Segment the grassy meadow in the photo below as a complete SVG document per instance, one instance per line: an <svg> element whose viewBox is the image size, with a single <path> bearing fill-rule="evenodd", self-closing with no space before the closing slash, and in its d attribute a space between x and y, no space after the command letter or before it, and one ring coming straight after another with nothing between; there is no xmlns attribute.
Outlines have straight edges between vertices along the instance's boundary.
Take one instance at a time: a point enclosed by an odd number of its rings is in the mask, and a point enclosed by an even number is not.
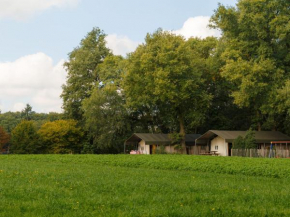
<svg viewBox="0 0 290 217"><path fill-rule="evenodd" d="M4 155L0 157L0 216L137 216L290 216L290 210L290 161L286 159L259 159L201 156L165 155L139 156L121 155Z"/></svg>

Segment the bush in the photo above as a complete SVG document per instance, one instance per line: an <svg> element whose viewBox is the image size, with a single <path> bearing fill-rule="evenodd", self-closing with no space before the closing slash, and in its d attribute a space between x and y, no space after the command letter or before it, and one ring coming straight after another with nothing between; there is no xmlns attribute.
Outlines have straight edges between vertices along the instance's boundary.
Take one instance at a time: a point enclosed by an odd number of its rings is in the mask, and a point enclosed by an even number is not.
<svg viewBox="0 0 290 217"><path fill-rule="evenodd" d="M233 149L244 149L245 148L245 144L244 139L242 136L239 136L234 140L233 145Z"/></svg>
<svg viewBox="0 0 290 217"><path fill-rule="evenodd" d="M42 126L38 132L41 138L42 142L42 143L46 145L46 149L45 152L48 153L60 154L75 153L80 153L82 148L83 143L82 145L83 134L82 130L78 127L77 126L77 122L74 120L59 120L52 122L48 122L43 125Z"/></svg>
<svg viewBox="0 0 290 217"><path fill-rule="evenodd" d="M256 149L257 147L255 139L255 132L253 131L251 130L253 129L249 129L246 134L244 138L245 148L248 149Z"/></svg>
<svg viewBox="0 0 290 217"><path fill-rule="evenodd" d="M39 138L34 125L34 122L32 121L23 120L21 123L16 126L12 132L11 141L11 153L18 154L32 154L41 153L41 147L39 142L38 139Z"/></svg>
<svg viewBox="0 0 290 217"><path fill-rule="evenodd" d="M155 154L167 154L167 152L165 150L165 146L158 146L156 150Z"/></svg>
<svg viewBox="0 0 290 217"><path fill-rule="evenodd" d="M246 133L245 137L239 136L234 140L233 145L233 149L256 149L257 147L255 139L255 132L250 128Z"/></svg>

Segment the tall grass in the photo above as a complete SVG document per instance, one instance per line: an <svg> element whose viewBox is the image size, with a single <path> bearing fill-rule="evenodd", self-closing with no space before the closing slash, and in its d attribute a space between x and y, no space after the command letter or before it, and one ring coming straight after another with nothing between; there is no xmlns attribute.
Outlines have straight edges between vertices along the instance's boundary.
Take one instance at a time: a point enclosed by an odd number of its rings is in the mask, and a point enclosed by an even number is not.
<svg viewBox="0 0 290 217"><path fill-rule="evenodd" d="M0 156L0 216L284 216L290 216L290 196L289 191L290 183L288 177L280 170L287 169L288 160L275 159L271 161L267 159L226 158L218 157L200 157L179 155L175 156L166 155L160 156L96 155L37 155L23 156L12 155L8 156ZM259 171L254 174L247 169L248 173L239 174L240 169L260 162L268 172L261 175ZM232 171L219 169L223 165L232 165ZM281 171L273 178L271 172L273 167ZM196 165L205 168L211 168L206 170L196 169Z"/></svg>

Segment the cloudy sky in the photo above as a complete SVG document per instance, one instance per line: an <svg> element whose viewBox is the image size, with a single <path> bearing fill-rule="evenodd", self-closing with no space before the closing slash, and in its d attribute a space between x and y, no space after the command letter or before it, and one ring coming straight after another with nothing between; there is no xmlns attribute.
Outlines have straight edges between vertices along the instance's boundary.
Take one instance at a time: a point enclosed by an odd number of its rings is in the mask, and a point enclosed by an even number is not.
<svg viewBox="0 0 290 217"><path fill-rule="evenodd" d="M112 49L115 54L125 55L135 49L144 39L147 32L151 33L160 28L183 35L187 38L194 36L203 38L210 35L219 36L219 31L207 29L208 20L219 2L225 5L232 6L236 5L236 0L209 0L203 1L195 0L96 0L0 0L0 108L2 112L22 110L28 102L36 112L61 112L62 101L59 96L62 90L60 86L66 82L66 72L62 66L70 51L79 44L80 40L94 27L99 27L108 35L106 39L108 47Z"/></svg>

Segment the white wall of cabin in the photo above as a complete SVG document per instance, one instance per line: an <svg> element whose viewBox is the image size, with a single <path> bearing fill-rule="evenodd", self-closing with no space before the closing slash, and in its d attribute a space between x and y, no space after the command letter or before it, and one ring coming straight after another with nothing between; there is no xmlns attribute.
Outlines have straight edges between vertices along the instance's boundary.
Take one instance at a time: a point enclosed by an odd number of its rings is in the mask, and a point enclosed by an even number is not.
<svg viewBox="0 0 290 217"><path fill-rule="evenodd" d="M228 143L224 141L226 140L221 137L218 136L216 137L212 140L211 141L211 149L209 150L213 151L217 151L217 153L221 156L228 156ZM218 146L218 150L215 149L215 146Z"/></svg>
<svg viewBox="0 0 290 217"><path fill-rule="evenodd" d="M144 140L141 140L138 145L138 151L139 151L143 154L150 154L150 145L147 145Z"/></svg>

